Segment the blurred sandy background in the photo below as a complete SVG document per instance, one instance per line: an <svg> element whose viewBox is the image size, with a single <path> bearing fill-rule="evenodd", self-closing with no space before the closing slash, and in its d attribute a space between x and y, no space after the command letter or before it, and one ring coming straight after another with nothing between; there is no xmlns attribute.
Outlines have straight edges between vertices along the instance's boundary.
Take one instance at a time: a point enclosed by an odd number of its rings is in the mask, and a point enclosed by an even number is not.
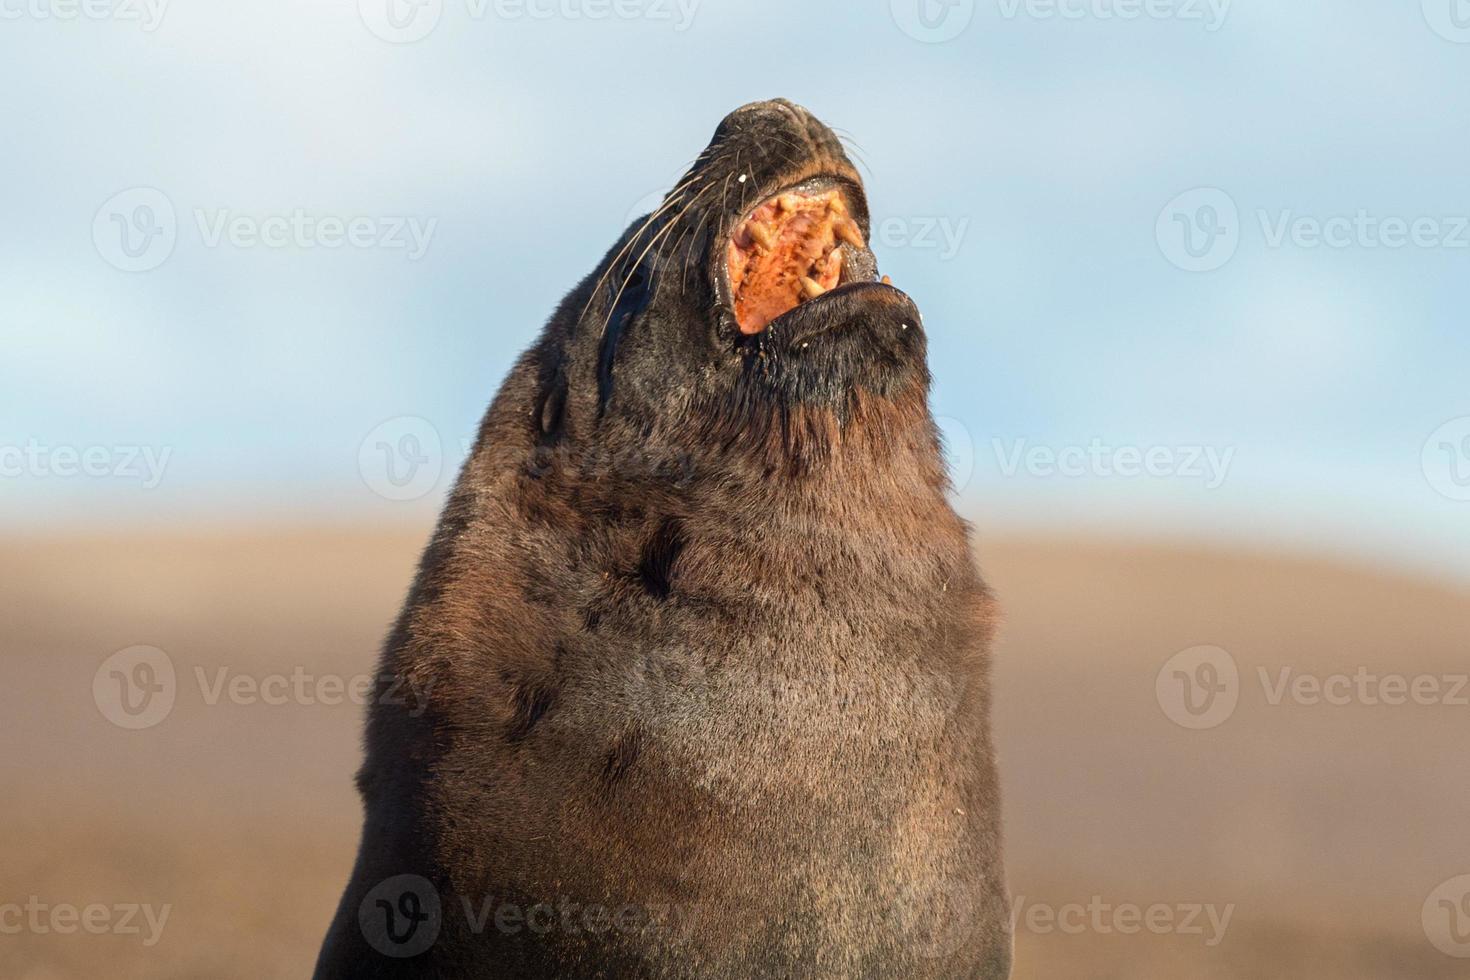
<svg viewBox="0 0 1470 980"><path fill-rule="evenodd" d="M1255 676L1257 666L1306 672L1463 673L1470 615L1467 591L1409 577L1301 559L1089 540L981 536L982 564L1003 598L1008 620L998 658L998 732L1003 754L1012 888L1022 907L1017 978L1280 978L1335 980L1465 977L1467 964L1434 950L1421 923L1421 905L1439 883L1470 870L1469 707L1270 705ZM393 531L220 530L75 537L11 537L0 551L0 617L8 631L0 678L6 724L0 902L133 903L172 907L154 946L142 935L35 934L0 936L0 960L6 977L254 977L307 975L355 851L359 812L350 779L358 760L359 709L354 705L207 703L194 670L258 678L300 670L313 677L371 673L380 636L399 604L427 526ZM1203 643L1226 648L1241 666L1240 704L1231 719L1211 730L1187 731L1164 715L1154 680L1172 654ZM105 720L93 699L93 676L109 653L137 643L163 648L177 667L178 693L170 715L150 729L126 731ZM1077 934L1026 926L1025 909L1088 903L1096 896L1111 906L1194 903L1234 909L1224 934L1123 935L1090 927Z"/></svg>

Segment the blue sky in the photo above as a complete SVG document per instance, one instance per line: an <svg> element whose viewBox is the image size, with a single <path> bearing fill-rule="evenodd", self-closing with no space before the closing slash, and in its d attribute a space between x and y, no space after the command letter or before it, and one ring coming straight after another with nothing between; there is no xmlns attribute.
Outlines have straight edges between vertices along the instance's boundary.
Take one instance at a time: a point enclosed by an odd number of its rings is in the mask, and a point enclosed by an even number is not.
<svg viewBox="0 0 1470 980"><path fill-rule="evenodd" d="M387 21L383 1L92 0L99 15L65 19L67 0L0 0L0 128L0 228L0 523L47 526L257 517L389 521L433 509L501 376L559 300L654 193L668 187L731 107L780 94L804 103L861 147L881 264L925 309L936 378L934 401L961 470L960 506L986 529L1099 530L1303 548L1470 576L1470 398L1470 184L1470 4L1459 0L1130 0L922 0L742 3L688 0L427 0ZM378 435L422 434L421 418L441 443L431 475L408 501L386 499L369 466ZM139 259L118 250L122 237L168 226L171 239L136 237ZM1152 452L1154 474L1117 474ZM68 447L94 471L68 474Z"/></svg>

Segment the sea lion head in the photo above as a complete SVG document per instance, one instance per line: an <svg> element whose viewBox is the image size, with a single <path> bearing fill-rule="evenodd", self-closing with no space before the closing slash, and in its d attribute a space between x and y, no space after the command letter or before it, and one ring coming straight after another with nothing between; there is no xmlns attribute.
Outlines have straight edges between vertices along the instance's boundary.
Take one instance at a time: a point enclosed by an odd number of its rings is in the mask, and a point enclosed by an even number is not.
<svg viewBox="0 0 1470 980"><path fill-rule="evenodd" d="M757 445L806 468L829 453L835 442L927 421L926 341L920 313L910 298L879 275L869 239L869 209L862 181L836 134L805 109L784 99L749 104L727 115L688 171L652 213L633 222L595 270L564 302L540 350L545 395L540 413L544 437L555 440L561 428L582 432L630 424L643 445Z"/></svg>

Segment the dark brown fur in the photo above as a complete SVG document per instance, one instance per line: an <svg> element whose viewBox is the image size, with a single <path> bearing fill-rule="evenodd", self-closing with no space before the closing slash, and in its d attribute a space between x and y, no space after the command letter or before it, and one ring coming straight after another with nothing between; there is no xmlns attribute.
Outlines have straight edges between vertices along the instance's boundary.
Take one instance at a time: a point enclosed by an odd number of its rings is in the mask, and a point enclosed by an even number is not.
<svg viewBox="0 0 1470 980"><path fill-rule="evenodd" d="M635 226L557 311L537 344L515 366L489 411L383 655L384 695L371 710L360 786L367 810L360 855L318 964L318 977L999 978L1009 975L1010 933L1000 856L998 792L989 733L988 648L995 614L971 560L966 527L952 510L928 398L922 326L907 296L877 284L825 298L752 339L735 332L717 271L732 224L769 193L823 175L847 188L865 235L868 222L858 180L835 137L804 110L780 101L747 106L728 117L663 216ZM375 930L378 913L423 918L435 941L403 958ZM374 893L380 883L404 874L419 896Z"/></svg>

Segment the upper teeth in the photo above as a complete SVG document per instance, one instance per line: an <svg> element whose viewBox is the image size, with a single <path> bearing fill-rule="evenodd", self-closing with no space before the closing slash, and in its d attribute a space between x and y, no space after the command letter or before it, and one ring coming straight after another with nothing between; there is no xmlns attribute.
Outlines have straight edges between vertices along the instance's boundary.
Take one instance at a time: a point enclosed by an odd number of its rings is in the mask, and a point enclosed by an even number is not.
<svg viewBox="0 0 1470 980"><path fill-rule="evenodd" d="M769 229L757 222L749 222L746 227L750 237L764 248L768 250L774 247L776 243L776 239Z"/></svg>

